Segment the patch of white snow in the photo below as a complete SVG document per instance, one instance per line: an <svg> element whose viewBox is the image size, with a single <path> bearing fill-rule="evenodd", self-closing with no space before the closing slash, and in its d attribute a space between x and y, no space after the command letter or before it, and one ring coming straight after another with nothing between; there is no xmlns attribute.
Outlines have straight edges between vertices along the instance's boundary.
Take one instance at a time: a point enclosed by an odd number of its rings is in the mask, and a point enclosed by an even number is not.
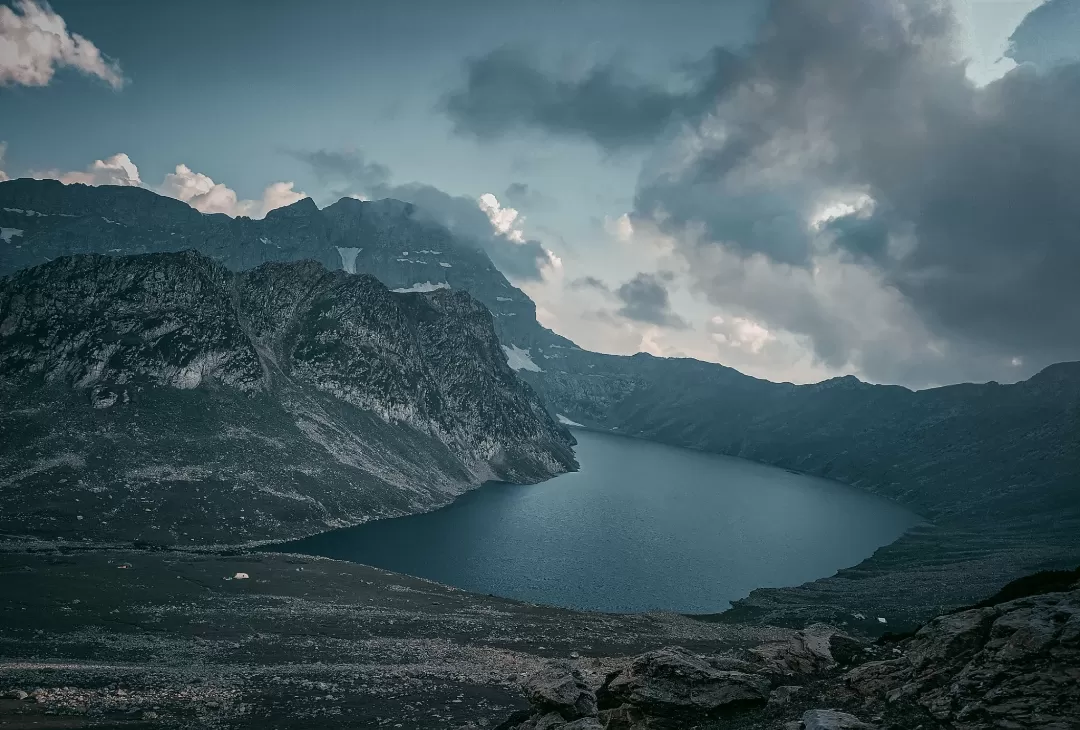
<svg viewBox="0 0 1080 730"><path fill-rule="evenodd" d="M450 268L453 266L449 263L443 262L440 262L440 266L444 268Z"/></svg>
<svg viewBox="0 0 1080 730"><path fill-rule="evenodd" d="M412 293L417 292L421 293L434 291L440 289L449 289L450 285L444 282L434 283L430 282L414 283L411 287L394 289L393 291L399 293Z"/></svg>
<svg viewBox="0 0 1080 730"><path fill-rule="evenodd" d="M535 372L542 372L541 368L531 359L529 349L522 349L513 344L509 347L503 345L502 348L506 354L508 364L512 370L516 371L525 370Z"/></svg>
<svg viewBox="0 0 1080 730"><path fill-rule="evenodd" d="M10 243L13 236L23 236L23 229L9 228L0 228L0 238L6 243Z"/></svg>
<svg viewBox="0 0 1080 730"><path fill-rule="evenodd" d="M572 420L561 414L556 414L557 419L560 423L564 425L578 427L582 427L582 424L576 422Z"/></svg>
<svg viewBox="0 0 1080 730"><path fill-rule="evenodd" d="M343 247L336 247L342 262L342 269L347 273L352 274L356 274L356 268L355 266L357 255L363 248Z"/></svg>

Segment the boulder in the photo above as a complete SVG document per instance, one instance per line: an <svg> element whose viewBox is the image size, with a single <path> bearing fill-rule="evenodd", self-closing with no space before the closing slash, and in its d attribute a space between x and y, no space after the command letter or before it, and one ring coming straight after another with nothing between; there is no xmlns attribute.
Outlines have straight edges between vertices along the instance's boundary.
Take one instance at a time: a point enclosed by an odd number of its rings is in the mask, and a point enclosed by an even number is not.
<svg viewBox="0 0 1080 730"><path fill-rule="evenodd" d="M765 671L784 676L814 674L830 670L838 666L840 662L834 654L834 647L846 664L855 655L855 647L862 647L858 641L830 625L818 623L801 630L788 640L768 643L755 648L750 651L764 666Z"/></svg>
<svg viewBox="0 0 1080 730"><path fill-rule="evenodd" d="M767 700L770 684L764 676L745 672L715 669L703 658L678 647L671 647L646 653L635 658L627 668L608 679L597 695L601 707L606 709L629 705L648 715L675 717L702 715L749 703L763 703Z"/></svg>
<svg viewBox="0 0 1080 730"><path fill-rule="evenodd" d="M788 704L795 695L804 690L801 686L785 685L776 688L769 694L768 704L771 706L780 706Z"/></svg>
<svg viewBox="0 0 1080 730"><path fill-rule="evenodd" d="M526 697L535 709L542 713L557 713L565 720L574 720L597 713L597 702L595 693L588 688L579 672L566 662L554 662L549 664L528 679L524 688Z"/></svg>
<svg viewBox="0 0 1080 730"><path fill-rule="evenodd" d="M829 709L813 709L804 713L802 720L803 730L875 730L875 726L871 725L860 720L856 717L847 713Z"/></svg>
<svg viewBox="0 0 1080 730"><path fill-rule="evenodd" d="M907 683L913 672L910 661L905 657L895 659L869 662L854 668L844 676L845 682L858 693L866 697L884 696L892 690Z"/></svg>
<svg viewBox="0 0 1080 730"><path fill-rule="evenodd" d="M604 730L603 726L597 718L593 717L585 717L566 724L562 726L561 730Z"/></svg>

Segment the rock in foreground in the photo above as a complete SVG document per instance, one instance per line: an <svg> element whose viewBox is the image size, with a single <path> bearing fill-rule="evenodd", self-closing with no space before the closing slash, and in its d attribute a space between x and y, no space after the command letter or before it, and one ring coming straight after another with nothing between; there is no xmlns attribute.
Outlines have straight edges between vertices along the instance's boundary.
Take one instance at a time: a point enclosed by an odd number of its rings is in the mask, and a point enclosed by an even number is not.
<svg viewBox="0 0 1080 730"><path fill-rule="evenodd" d="M1080 726L1080 581L1065 590L1020 598L938 617L908 639L864 644L824 624L810 626L789 638L732 654L698 655L676 647L648 652L628 661L621 670L611 673L597 691L596 726L609 730L649 730L687 727L746 730L783 727L788 730L980 730L984 728L1073 730ZM546 717L549 707L535 704L530 718L506 726L522 730L539 727L568 728L565 717ZM565 666L551 671L566 673L572 670Z"/></svg>

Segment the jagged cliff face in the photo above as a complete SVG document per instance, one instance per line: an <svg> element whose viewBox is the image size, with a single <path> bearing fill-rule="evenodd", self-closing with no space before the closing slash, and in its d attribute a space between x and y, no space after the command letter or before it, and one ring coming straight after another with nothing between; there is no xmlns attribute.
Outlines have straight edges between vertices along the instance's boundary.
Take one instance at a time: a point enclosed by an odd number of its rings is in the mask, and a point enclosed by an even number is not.
<svg viewBox="0 0 1080 730"><path fill-rule="evenodd" d="M430 509L487 479L534 482L574 467L571 435L548 417L536 395L509 370L486 309L462 290L396 294L371 277L332 272L313 262L269 264L238 274L199 254L189 252L125 257L71 256L0 279L0 386L7 409L0 415L2 495L0 530L7 533L175 543L242 542L294 536L372 518Z"/></svg>

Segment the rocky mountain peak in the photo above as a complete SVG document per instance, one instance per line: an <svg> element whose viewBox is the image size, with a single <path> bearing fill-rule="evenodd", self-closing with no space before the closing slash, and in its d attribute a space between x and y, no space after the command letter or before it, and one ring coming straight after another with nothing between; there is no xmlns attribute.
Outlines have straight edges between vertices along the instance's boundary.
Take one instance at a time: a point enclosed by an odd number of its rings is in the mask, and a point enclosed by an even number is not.
<svg viewBox="0 0 1080 730"><path fill-rule="evenodd" d="M270 211L266 214L266 219L273 220L294 217L307 217L318 213L319 209L312 198L305 197L289 205L277 208Z"/></svg>

